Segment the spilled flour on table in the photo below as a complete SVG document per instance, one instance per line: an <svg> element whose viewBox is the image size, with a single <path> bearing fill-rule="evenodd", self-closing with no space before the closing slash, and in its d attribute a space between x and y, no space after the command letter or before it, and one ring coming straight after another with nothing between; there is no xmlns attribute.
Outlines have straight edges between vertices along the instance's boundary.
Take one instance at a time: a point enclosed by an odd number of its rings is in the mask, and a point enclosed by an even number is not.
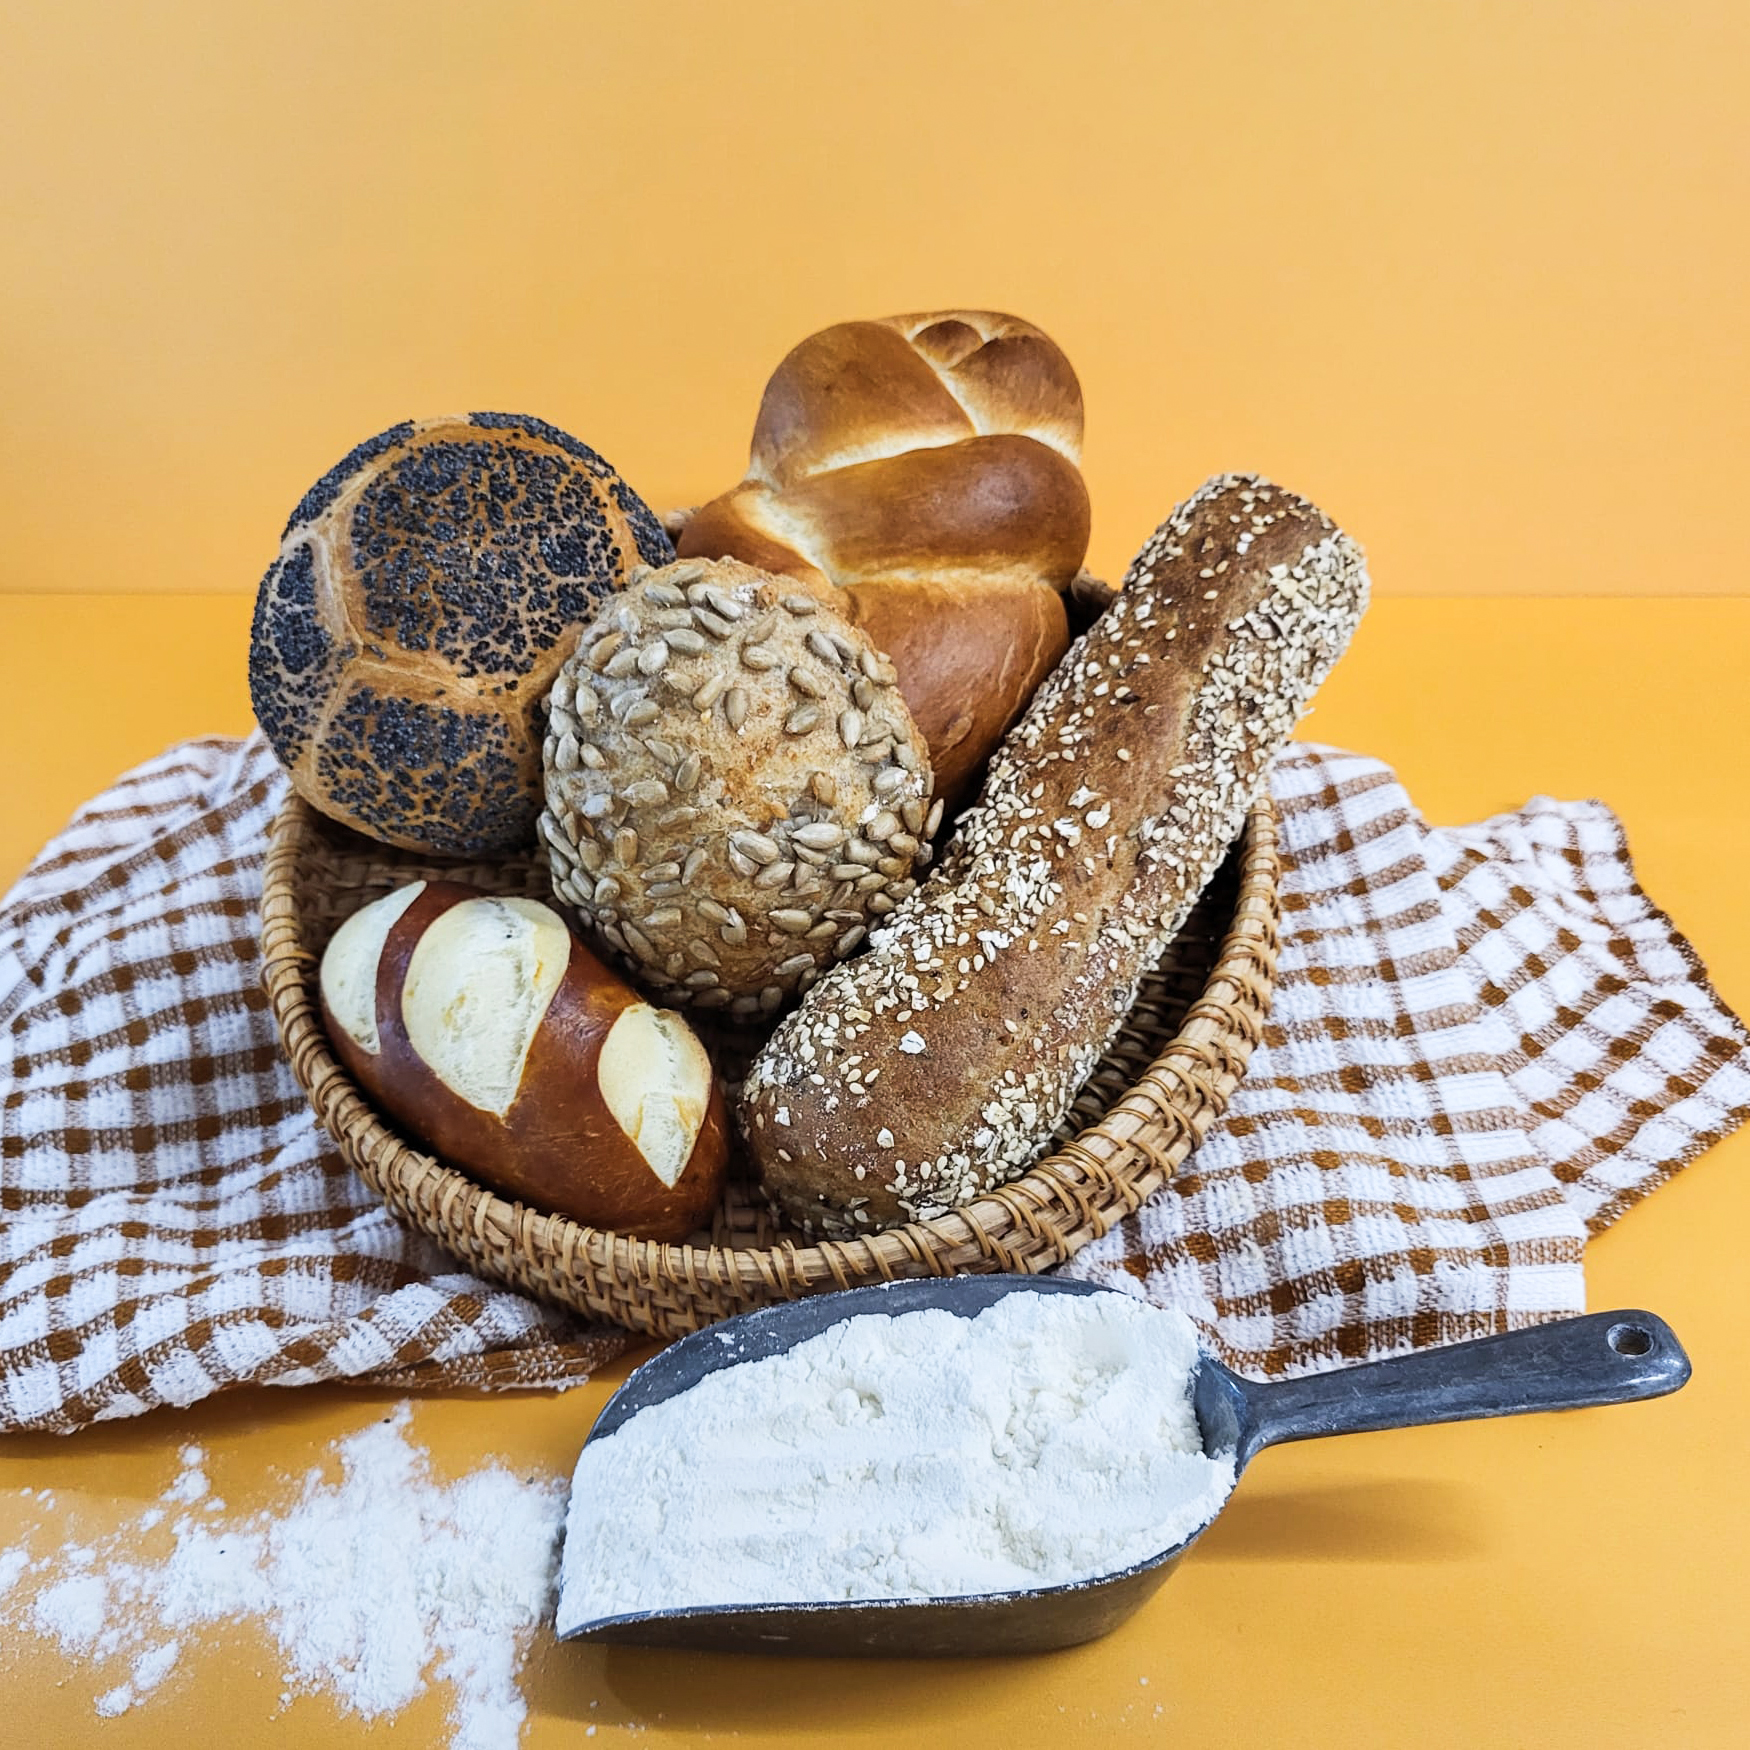
<svg viewBox="0 0 1750 1750"><path fill-rule="evenodd" d="M241 1618L257 1618L279 1645L286 1693L323 1692L366 1720L396 1714L435 1681L452 1687L452 1750L515 1750L527 1711L517 1678L537 1628L550 1619L565 1495L560 1479L523 1480L493 1464L446 1485L432 1478L427 1452L406 1439L411 1410L402 1404L389 1417L335 1444L342 1474L336 1485L312 1471L286 1509L230 1520L210 1488L200 1448L184 1447L179 1474L154 1507L106 1538L33 1559L26 1548L0 1550L0 1651L20 1630L55 1642L64 1654L103 1668L95 1713L112 1718L143 1702L173 1672L192 1630ZM141 1556L142 1543L165 1524L169 1552L156 1560Z"/></svg>

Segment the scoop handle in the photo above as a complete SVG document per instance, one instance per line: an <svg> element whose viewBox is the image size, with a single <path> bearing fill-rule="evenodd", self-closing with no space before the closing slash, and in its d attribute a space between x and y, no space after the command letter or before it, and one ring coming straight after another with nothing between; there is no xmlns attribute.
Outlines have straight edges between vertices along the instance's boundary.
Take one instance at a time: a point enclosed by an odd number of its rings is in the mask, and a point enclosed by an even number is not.
<svg viewBox="0 0 1750 1750"><path fill-rule="evenodd" d="M1444 1422L1621 1403L1665 1395L1680 1388L1690 1378L1690 1362L1676 1336L1662 1319L1641 1310L1622 1310L1551 1322L1506 1334L1276 1383L1243 1382L1245 1406L1238 1456L1242 1465L1262 1447L1289 1441Z"/></svg>

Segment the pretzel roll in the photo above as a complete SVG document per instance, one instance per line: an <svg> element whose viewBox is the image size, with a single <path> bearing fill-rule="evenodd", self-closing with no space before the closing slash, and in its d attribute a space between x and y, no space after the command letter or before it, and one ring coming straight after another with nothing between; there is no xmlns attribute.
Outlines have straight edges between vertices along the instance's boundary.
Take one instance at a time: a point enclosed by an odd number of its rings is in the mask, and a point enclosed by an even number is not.
<svg viewBox="0 0 1750 1750"><path fill-rule="evenodd" d="M504 1194L591 1225L659 1240L679 1240L710 1221L724 1182L728 1152L726 1109L703 1047L678 1014L656 1010L577 942L556 910L529 899L493 897L454 882L418 881L361 908L342 924L324 953L319 976L324 1020L339 1059L384 1110L443 1157Z"/></svg>
<svg viewBox="0 0 1750 1750"><path fill-rule="evenodd" d="M896 666L901 691L928 745L938 791L951 811L966 798L993 749L1069 644L1063 596L1082 564L1089 539L1089 504L1079 470L1083 418L1079 385L1065 356L1043 332L1015 318L988 312L950 311L844 323L809 337L786 358L765 388L744 482L694 513L677 544L681 556L729 556L839 595L841 609Z"/></svg>

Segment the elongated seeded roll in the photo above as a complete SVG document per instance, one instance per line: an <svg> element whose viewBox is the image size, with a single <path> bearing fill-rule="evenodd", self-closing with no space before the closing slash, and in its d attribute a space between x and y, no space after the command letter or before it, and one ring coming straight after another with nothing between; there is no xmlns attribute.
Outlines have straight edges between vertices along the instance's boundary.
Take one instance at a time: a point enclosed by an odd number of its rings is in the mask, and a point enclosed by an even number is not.
<svg viewBox="0 0 1750 1750"><path fill-rule="evenodd" d="M1122 591L1047 680L992 761L980 800L963 818L937 869L870 940L868 952L826 974L760 1052L745 1082L737 1117L768 1193L788 1216L811 1230L852 1233L939 1213L1019 1175L1037 1158L1132 1005L1140 978L1172 939L1238 833L1277 752L1350 639L1368 596L1363 552L1313 505L1253 475L1212 478L1155 533L1129 568Z"/></svg>

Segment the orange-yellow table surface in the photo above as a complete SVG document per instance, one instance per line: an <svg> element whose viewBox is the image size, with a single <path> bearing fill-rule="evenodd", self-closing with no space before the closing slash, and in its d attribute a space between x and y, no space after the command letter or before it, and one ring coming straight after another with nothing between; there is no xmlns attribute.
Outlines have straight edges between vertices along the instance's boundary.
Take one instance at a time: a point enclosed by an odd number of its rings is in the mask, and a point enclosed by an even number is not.
<svg viewBox="0 0 1750 1750"><path fill-rule="evenodd" d="M1082 1649L1022 1661L807 1663L538 1646L525 1673L529 1750L636 1734L641 1744L872 1742L1012 1746L1156 1740L1187 1745L1742 1746L1750 1729L1750 1518L1742 1492L1750 1364L1741 1257L1750 1225L1750 1137L1722 1144L1592 1246L1586 1263L1591 1306L1645 1305L1667 1316L1691 1349L1696 1377L1681 1395L1651 1405L1306 1443L1262 1455L1223 1518L1150 1606L1111 1638ZM1535 793L1603 796L1624 816L1645 885L1697 944L1728 1003L1750 1008L1750 929L1743 900L1750 853L1750 774L1740 756L1750 600L1398 599L1378 603L1307 732L1390 758L1433 820L1469 820ZM246 728L242 597L0 597L0 880L111 774L181 735ZM59 1512L90 1530L134 1515L172 1480L182 1442L207 1448L214 1487L236 1513L261 1505L392 1400L382 1394L328 1389L250 1392L69 1437L0 1438L0 1549L18 1529L20 1489L52 1487ZM29 1637L0 1646L0 1744L23 1746L444 1744L444 1691L370 1730L323 1699L299 1697L283 1710L274 1647L244 1625L200 1640L151 1699L113 1721L93 1713L96 1682ZM562 1474L622 1367L567 1395L420 1400L410 1430L449 1474L493 1456Z"/></svg>

